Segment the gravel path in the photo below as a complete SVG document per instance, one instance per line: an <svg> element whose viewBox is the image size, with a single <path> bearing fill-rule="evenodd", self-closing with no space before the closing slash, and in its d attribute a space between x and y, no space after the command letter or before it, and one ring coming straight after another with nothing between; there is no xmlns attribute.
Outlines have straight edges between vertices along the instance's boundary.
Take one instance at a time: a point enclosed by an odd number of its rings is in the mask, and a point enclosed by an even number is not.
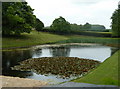
<svg viewBox="0 0 120 89"><path fill-rule="evenodd" d="M0 85L2 85L2 87L36 87L36 86L40 86L40 87L48 84L47 83L42 81L34 80L33 79L19 78L19 77L8 77L8 76L0 76L0 80L2 80L2 84L0 84ZM1 86L0 87L1 87Z"/></svg>

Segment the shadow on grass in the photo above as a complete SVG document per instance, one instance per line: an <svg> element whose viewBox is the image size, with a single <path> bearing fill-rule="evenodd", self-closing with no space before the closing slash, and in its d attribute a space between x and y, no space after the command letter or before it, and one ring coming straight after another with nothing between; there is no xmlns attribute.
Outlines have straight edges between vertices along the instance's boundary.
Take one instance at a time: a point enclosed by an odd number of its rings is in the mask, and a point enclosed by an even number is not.
<svg viewBox="0 0 120 89"><path fill-rule="evenodd" d="M21 35L2 35L2 38L6 38L15 39L29 39L30 37L30 36L23 34Z"/></svg>

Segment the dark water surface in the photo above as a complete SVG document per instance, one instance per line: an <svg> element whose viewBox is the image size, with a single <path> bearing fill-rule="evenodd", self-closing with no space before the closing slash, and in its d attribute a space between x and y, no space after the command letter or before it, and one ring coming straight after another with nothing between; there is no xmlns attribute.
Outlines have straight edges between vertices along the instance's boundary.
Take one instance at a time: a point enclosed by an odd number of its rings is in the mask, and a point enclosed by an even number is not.
<svg viewBox="0 0 120 89"><path fill-rule="evenodd" d="M2 74L8 76L13 76L17 77L28 78L33 79L46 81L52 84L60 83L61 82L68 81L75 78L76 77L72 77L68 79L56 78L58 76L53 75L49 75L49 76L37 74L33 72L19 71L11 70L11 66L12 67L16 65L19 65L19 61L20 62L29 58L33 58L48 57L57 57L61 56L68 57L75 57L91 59L97 60L102 62L107 58L111 56L116 50L117 52L117 48L109 47L110 46L94 45L66 45L62 46L50 46L46 47L48 46L42 47L34 47L27 49L11 50L3 51L2 54Z"/></svg>

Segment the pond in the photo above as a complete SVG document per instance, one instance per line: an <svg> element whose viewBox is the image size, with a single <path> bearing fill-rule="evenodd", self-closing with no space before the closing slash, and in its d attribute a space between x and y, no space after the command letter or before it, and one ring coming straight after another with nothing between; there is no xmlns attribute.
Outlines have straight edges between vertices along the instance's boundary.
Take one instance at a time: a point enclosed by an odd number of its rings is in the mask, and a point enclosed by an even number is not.
<svg viewBox="0 0 120 89"><path fill-rule="evenodd" d="M11 70L11 67L14 67L15 65L19 65L19 61L20 62L30 58L34 58L49 57L75 57L89 59L97 60L101 62L102 62L107 58L111 56L116 50L117 52L117 48L113 47L105 46L97 44L84 44L73 44L71 45L44 45L36 46L25 49L21 49L7 50L2 52L2 74L8 76L20 77L24 78L28 78L33 79L46 81L50 83L50 84L54 84L62 82L69 81L69 80L77 78L78 77L72 77L65 79L58 77L54 75L48 75L42 74L44 75L36 74L35 72L27 71L23 71Z"/></svg>

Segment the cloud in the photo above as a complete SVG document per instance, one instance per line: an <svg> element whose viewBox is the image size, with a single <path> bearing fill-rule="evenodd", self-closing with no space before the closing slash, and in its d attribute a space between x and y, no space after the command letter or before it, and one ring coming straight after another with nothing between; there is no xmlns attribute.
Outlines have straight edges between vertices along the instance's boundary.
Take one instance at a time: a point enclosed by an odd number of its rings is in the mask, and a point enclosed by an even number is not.
<svg viewBox="0 0 120 89"><path fill-rule="evenodd" d="M112 15L112 14L117 7L118 1L120 0L26 0L30 6L34 9L35 9L34 14L46 25L44 26L48 26L52 24L52 22L54 19L60 17L58 16L63 16L65 19L71 23L84 24L87 22L95 24L102 24L106 26L108 29L109 27L111 22L110 18Z"/></svg>

